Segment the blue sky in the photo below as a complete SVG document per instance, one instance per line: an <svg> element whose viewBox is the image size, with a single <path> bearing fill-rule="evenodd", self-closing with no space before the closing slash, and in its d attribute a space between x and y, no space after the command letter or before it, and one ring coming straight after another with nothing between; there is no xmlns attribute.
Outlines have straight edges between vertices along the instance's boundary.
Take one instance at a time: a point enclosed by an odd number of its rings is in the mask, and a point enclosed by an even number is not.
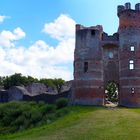
<svg viewBox="0 0 140 140"><path fill-rule="evenodd" d="M89 0L0 0L0 16L4 16L3 21L0 22L0 51L1 55L0 62L3 64L0 68L0 75L7 75L12 74L15 72L20 72L26 75L31 75L38 78L45 77L57 77L61 77L67 80L72 79L73 71L73 67L72 63L73 59L74 39L74 32L68 31L66 28L69 28L69 30L73 30L75 23L79 23L87 26L91 26L99 24L103 26L105 33L112 34L117 31L118 25L117 9L117 5L123 5L127 2L131 2L132 8L134 8L134 5L140 1L138 0L133 0L129 1L125 0ZM63 54L67 54L63 59L60 52L61 47ZM56 34L48 30L57 31ZM64 30L62 24L66 24L65 28ZM69 48L64 48L68 45L68 43ZM60 30L58 26L62 26ZM42 55L46 50L46 54ZM4 44L9 43L9 46ZM55 27L56 30L51 28ZM69 51L69 49L71 54L68 54ZM59 57L61 61L58 61ZM15 60L16 58L20 61ZM71 23L69 27L69 22ZM65 43L67 45L64 47ZM62 21L66 20L67 22ZM71 49L70 45L72 45ZM50 64L50 60L52 61ZM32 51L30 50L35 49ZM63 33L67 32L69 33Z"/></svg>

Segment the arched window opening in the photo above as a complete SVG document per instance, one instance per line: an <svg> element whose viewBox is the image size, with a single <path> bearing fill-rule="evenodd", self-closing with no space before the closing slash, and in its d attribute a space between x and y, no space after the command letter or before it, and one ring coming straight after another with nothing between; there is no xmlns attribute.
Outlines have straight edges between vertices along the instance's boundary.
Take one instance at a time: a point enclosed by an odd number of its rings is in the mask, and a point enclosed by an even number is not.
<svg viewBox="0 0 140 140"><path fill-rule="evenodd" d="M134 60L129 60L129 69L132 70L134 69Z"/></svg>

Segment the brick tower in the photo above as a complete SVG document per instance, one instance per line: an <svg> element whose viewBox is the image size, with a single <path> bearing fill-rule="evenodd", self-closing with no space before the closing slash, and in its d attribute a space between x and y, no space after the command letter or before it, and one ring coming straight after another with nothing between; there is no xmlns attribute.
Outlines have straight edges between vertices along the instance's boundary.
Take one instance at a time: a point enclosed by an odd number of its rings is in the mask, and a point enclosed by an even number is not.
<svg viewBox="0 0 140 140"><path fill-rule="evenodd" d="M135 5L135 10L131 9L131 4L126 2L125 6L121 5L118 6L119 27L117 32L112 35L109 35L103 31L102 25L93 26L89 27L85 27L81 25L76 25L76 41L74 57L74 77L72 99L72 104L95 105L104 105L106 93L105 95L105 88L108 82L113 81L118 85L119 89L119 93L118 97L120 105L131 107L140 107L140 5L139 3Z"/></svg>
<svg viewBox="0 0 140 140"><path fill-rule="evenodd" d="M135 10L131 9L131 5L130 3L126 3L125 6L119 5L121 6L118 6L119 27L118 31L119 35L119 56L120 60L119 64L120 82L120 97L119 104L124 106L133 107L140 107L140 5L139 3L135 5Z"/></svg>
<svg viewBox="0 0 140 140"><path fill-rule="evenodd" d="M73 87L74 85L73 103L75 104L94 105L103 105L104 100L103 99L104 94L103 93L103 70L102 53L102 49L100 46L102 35L103 29L102 31L102 26L85 27L81 25L76 25L76 44L74 58L74 82Z"/></svg>

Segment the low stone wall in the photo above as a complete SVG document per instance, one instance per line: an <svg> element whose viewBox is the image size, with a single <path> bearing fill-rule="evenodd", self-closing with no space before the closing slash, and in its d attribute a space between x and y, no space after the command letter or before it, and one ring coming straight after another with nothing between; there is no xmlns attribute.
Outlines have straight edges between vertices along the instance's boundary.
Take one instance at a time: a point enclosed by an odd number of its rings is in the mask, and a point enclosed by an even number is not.
<svg viewBox="0 0 140 140"><path fill-rule="evenodd" d="M31 96L26 94L21 94L23 95L19 97L21 98L18 98L20 94L19 93L18 91L18 95L14 93L15 94L10 93L10 92L5 90L1 90L0 93L0 103L3 103L11 101L37 101L35 102L44 101L46 103L55 103L55 101L59 98L63 98L61 97L65 98L70 99L71 91L71 90L58 94L40 94L35 96Z"/></svg>
<svg viewBox="0 0 140 140"><path fill-rule="evenodd" d="M0 103L8 102L8 97L9 99L8 95L8 92L5 90L1 90L0 93Z"/></svg>
<svg viewBox="0 0 140 140"><path fill-rule="evenodd" d="M68 92L64 92L59 94L54 95L48 94L42 94L34 96L24 95L23 97L23 101L37 101L35 102L44 101L46 103L55 103L57 99L61 98L65 98L69 99L70 97L71 91L66 91Z"/></svg>

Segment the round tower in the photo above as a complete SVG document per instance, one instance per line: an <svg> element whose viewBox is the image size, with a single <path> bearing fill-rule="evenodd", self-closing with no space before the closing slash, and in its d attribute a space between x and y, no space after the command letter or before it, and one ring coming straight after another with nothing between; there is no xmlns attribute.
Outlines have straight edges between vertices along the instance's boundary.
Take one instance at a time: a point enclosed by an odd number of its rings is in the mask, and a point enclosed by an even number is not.
<svg viewBox="0 0 140 140"><path fill-rule="evenodd" d="M119 54L119 59L120 59L119 63L120 83L119 103L121 105L131 107L140 107L140 3L139 3L135 5L135 9L131 9L131 5L130 3L126 3L125 6L120 5L119 7L118 5L119 28L118 30L119 36L119 47L120 45Z"/></svg>

